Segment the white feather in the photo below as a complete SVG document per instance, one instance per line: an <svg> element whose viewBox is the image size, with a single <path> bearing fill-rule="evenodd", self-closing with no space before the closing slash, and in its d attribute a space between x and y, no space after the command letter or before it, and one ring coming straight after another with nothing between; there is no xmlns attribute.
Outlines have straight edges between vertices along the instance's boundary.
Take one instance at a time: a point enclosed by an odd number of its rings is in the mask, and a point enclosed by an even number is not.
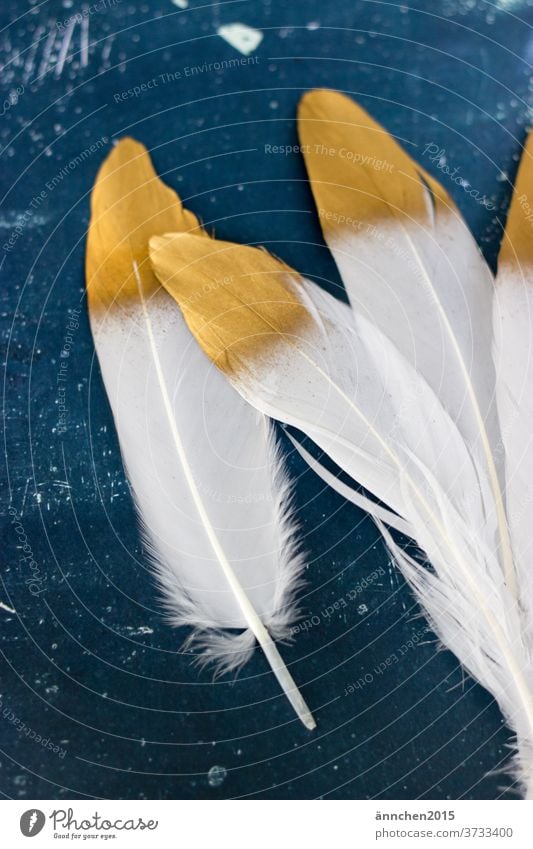
<svg viewBox="0 0 533 849"><path fill-rule="evenodd" d="M371 319L417 369L436 393L484 468L493 490L493 508L498 516L499 534L496 543L501 549L509 584L516 594L516 580L504 509L502 456L494 449L500 441L494 394L495 377L491 354L493 278L458 211L439 202L423 224L400 216L394 222L380 223L380 244L357 231L342 230L328 241L354 309Z"/></svg>
<svg viewBox="0 0 533 849"><path fill-rule="evenodd" d="M420 180L420 188L428 197L428 211L426 221L413 221L399 211L397 218L379 223L379 241L362 231L338 228L328 240L353 307L376 324L398 349L418 370L437 393L465 436L474 444L480 441L480 421L492 437L497 431L492 363L485 356L490 353L492 333L491 308L493 289L492 276L466 226L456 210L441 203L433 211L429 191Z"/></svg>
<svg viewBox="0 0 533 849"><path fill-rule="evenodd" d="M307 306L309 320L297 336L281 335L258 356L240 362L238 349L229 375L236 389L257 409L305 432L345 471L401 516L430 563L429 569L399 549L374 510L374 515L395 559L415 591L442 642L455 652L462 665L494 696L517 739L516 777L525 793L532 793L533 711L533 670L514 595L505 581L493 487L483 459L472 448L431 387L386 335L364 316L353 314L353 325L338 323L338 305L322 292L316 294L311 283L299 287L288 275L285 283Z"/></svg>
<svg viewBox="0 0 533 849"><path fill-rule="evenodd" d="M533 235L529 197L533 180L533 137L531 133L526 141L519 167L503 240L500 250L493 308L494 345L493 352L496 369L496 394L501 433L501 444L497 446L505 461L505 491L508 520L519 580L519 595L522 626L530 651L533 656L533 576L531 565L533 534L531 522L531 506L533 502L533 306Z"/></svg>
<svg viewBox="0 0 533 849"><path fill-rule="evenodd" d="M242 400L195 343L174 301L161 289L146 302L138 267L134 264L140 299L125 310L111 309L103 318L99 312L91 316L92 328L103 377L116 424L124 462L134 493L146 547L159 581L172 624L193 627L191 640L202 651L201 661L214 662L218 672L236 670L249 659L257 638L301 720L311 729L315 724L272 640L289 636L291 623L298 614L295 599L304 563L295 546L295 527L290 515L290 490L270 423Z"/></svg>
<svg viewBox="0 0 533 849"><path fill-rule="evenodd" d="M505 480L507 512L519 577L519 592L525 628L530 648L533 653L533 571L531 567L531 558L533 554L533 534L531 518L533 499L533 277L527 265L524 269L506 264L498 273L494 305L494 355L497 371L496 389L506 476Z"/></svg>
<svg viewBox="0 0 533 849"><path fill-rule="evenodd" d="M314 91L305 95L300 106L299 130L326 241L337 264L353 308L372 321L426 380L458 427L488 479L494 497L489 507L497 512L498 534L495 543L501 552L506 579L516 598L517 578L505 512L503 458L496 449L500 441L497 412L494 395L495 377L492 359L492 302L494 285L492 275L457 208L440 186L415 163L386 131L350 99L334 92ZM316 154L317 137L329 152L329 157Z"/></svg>

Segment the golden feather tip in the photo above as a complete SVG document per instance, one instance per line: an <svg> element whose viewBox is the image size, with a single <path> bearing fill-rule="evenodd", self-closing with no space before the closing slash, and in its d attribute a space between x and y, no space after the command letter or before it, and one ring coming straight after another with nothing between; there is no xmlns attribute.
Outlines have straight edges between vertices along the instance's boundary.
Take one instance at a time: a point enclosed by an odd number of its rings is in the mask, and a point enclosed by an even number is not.
<svg viewBox="0 0 533 849"><path fill-rule="evenodd" d="M191 331L207 355L224 371L236 371L256 356L262 356L281 336L297 333L308 320L307 310L300 300L295 283L299 278L292 270L263 250L256 248L183 233L150 238L150 256L153 268L160 282L179 305Z"/></svg>

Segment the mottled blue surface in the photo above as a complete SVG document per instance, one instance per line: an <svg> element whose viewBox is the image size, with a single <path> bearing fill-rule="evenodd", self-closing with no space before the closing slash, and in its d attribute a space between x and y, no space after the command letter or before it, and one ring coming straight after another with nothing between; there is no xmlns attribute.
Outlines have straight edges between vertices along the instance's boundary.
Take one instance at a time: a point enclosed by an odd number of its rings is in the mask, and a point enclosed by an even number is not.
<svg viewBox="0 0 533 849"><path fill-rule="evenodd" d="M406 2L233 2L210 4L192 0L184 12L167 0L94 4L85 24L68 20L83 7L78 1L32 3L4 0L0 14L3 60L0 82L10 101L2 107L0 236L2 340L8 350L4 406L8 480L4 495L2 583L0 617L1 640L0 789L7 797L216 798L513 798L506 776L486 773L507 763L510 736L492 699L463 675L450 653L437 651L408 589L393 569L371 520L330 491L286 447L308 563L304 608L314 624L282 652L320 724L312 735L298 724L259 651L236 680L213 682L178 651L185 635L165 625L140 542L111 417L94 357L83 297L83 257L92 179L114 139L130 133L150 147L157 170L220 237L265 244L281 257L334 292L340 283L334 265L323 244L300 155L267 155L264 146L296 144L295 108L302 91L315 86L335 87L356 96L453 194L490 261L494 260L529 113L533 10L529 2L417 1L418 12ZM215 70L208 65L241 56L215 33L219 24L237 21L262 30L264 38L249 64ZM451 169L466 180L478 199L443 174L423 149L436 144ZM58 433L57 382L61 361L66 361L67 431ZM67 358L61 357L71 311L81 309ZM160 81L135 97L121 94L156 78Z"/></svg>

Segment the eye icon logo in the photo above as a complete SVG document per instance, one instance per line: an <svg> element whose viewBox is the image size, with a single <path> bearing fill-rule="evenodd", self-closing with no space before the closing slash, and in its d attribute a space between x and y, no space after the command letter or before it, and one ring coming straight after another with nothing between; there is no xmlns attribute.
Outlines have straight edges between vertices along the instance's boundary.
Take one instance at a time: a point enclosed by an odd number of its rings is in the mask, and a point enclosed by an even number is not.
<svg viewBox="0 0 533 849"><path fill-rule="evenodd" d="M20 828L23 835L27 837L33 837L40 833L45 824L46 819L44 813L37 809L30 809L22 814L20 821Z"/></svg>

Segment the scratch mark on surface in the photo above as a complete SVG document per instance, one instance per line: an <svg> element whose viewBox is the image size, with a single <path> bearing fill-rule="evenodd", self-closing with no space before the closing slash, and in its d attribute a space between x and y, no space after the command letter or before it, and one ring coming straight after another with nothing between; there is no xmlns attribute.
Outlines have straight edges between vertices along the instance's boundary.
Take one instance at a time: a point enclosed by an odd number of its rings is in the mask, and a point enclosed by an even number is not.
<svg viewBox="0 0 533 849"><path fill-rule="evenodd" d="M65 32L61 45L58 60L56 67L55 76L57 79L61 76L64 66L71 40L76 21L71 19Z"/></svg>
<svg viewBox="0 0 533 849"><path fill-rule="evenodd" d="M36 56L40 41L45 31L44 26L40 25L35 32L35 37L26 60L23 77L23 83L27 83L34 69L36 60Z"/></svg>
<svg viewBox="0 0 533 849"><path fill-rule="evenodd" d="M49 33L48 37L46 41L41 61L38 72L38 78L45 74L48 69L50 58L55 41L56 35L56 30L52 29Z"/></svg>
<svg viewBox="0 0 533 849"><path fill-rule="evenodd" d="M89 52L88 48L89 42L89 20L88 16L83 16L81 23L80 45L81 53L81 67L88 67L88 60Z"/></svg>
<svg viewBox="0 0 533 849"><path fill-rule="evenodd" d="M102 50L101 57L103 63L105 64L109 58L113 44L114 39L111 35L105 42Z"/></svg>
<svg viewBox="0 0 533 849"><path fill-rule="evenodd" d="M26 483L24 494L21 507L20 516L22 517L24 513L24 511L27 495L30 479L28 479Z"/></svg>
<svg viewBox="0 0 533 849"><path fill-rule="evenodd" d="M53 486L55 486L66 489L71 489L71 485L66 481L57 480L53 481Z"/></svg>

